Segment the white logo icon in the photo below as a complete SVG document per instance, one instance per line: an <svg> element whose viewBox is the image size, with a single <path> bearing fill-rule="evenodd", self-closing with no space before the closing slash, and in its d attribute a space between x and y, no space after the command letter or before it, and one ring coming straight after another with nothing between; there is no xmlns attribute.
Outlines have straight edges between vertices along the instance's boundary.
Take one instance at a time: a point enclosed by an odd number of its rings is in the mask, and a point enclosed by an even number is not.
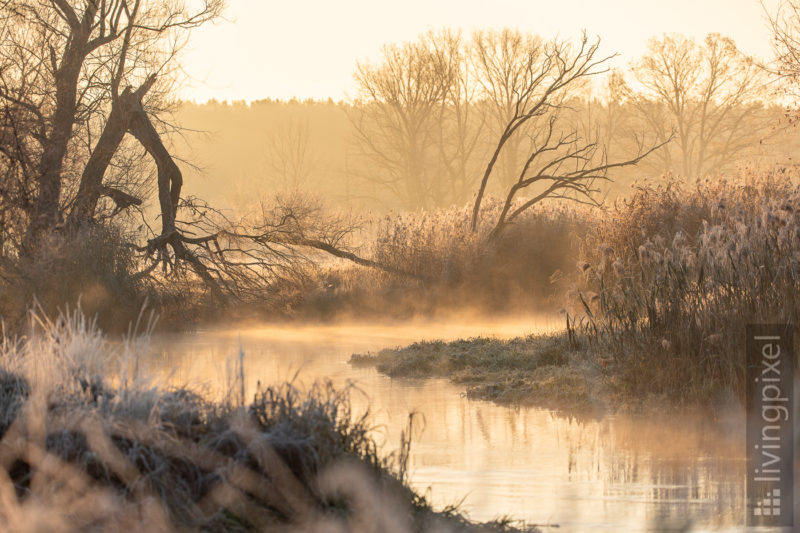
<svg viewBox="0 0 800 533"><path fill-rule="evenodd" d="M773 489L771 494L757 502L753 512L754 516L780 516L780 489Z"/></svg>

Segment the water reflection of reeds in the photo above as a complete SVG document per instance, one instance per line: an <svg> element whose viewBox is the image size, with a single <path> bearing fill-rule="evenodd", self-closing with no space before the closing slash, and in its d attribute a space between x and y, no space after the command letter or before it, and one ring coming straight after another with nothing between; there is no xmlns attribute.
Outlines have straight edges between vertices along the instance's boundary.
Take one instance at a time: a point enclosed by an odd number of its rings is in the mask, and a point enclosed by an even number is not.
<svg viewBox="0 0 800 533"><path fill-rule="evenodd" d="M392 380L369 369L357 369L345 363L351 354L405 343L401 334L372 329L316 335L310 327L295 334L285 327L275 338L263 331L241 334L249 377L287 379L302 366L299 379L306 384L321 376L342 382L352 378L364 394L353 397L354 407L368 407L375 413L376 431L380 432L388 453L396 446L411 410L424 414L424 430L414 436L410 468L411 484L423 492L431 486L431 500L440 508L460 501L472 518L485 520L506 514L536 523L559 523L562 531L634 531L660 527L678 528L691 519L694 530L736 529L743 515L744 463L741 446L744 436L743 422L733 414L728 421L711 422L700 414L681 416L577 418L539 409L514 409L461 397L460 389L442 380ZM182 354L162 364L213 380L213 366L238 349L238 335L205 332L186 339L174 339L163 353ZM429 329L415 328L407 333L416 337L434 335L442 329L434 324Z"/></svg>
<svg viewBox="0 0 800 533"><path fill-rule="evenodd" d="M603 499L641 505L647 523L656 530L666 526L671 530L690 524L703 529L715 529L740 525L744 516L744 458L736 435L724 431L699 415L685 414L679 417L666 417L659 419L620 417L582 423L574 421L561 422L566 426L578 425L581 429L568 427L561 433L570 435L566 467L571 476L578 479L603 483Z"/></svg>

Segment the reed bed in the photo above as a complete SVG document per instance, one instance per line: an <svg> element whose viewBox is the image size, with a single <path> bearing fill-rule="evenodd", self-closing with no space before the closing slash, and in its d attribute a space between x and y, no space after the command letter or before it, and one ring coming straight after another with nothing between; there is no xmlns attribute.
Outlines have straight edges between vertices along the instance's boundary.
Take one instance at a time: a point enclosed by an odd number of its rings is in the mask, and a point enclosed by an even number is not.
<svg viewBox="0 0 800 533"><path fill-rule="evenodd" d="M637 185L630 198L599 214L583 240L577 280L572 295L572 318L567 320L571 335L577 333L589 341L591 351L618 385L623 395L633 398L648 394L662 395L678 402L699 403L739 401L744 397L744 327L751 323L797 323L800 306L800 190L796 170L781 168L768 171L744 171L734 179L703 180L687 186L676 182Z"/></svg>
<svg viewBox="0 0 800 533"><path fill-rule="evenodd" d="M744 401L744 336L747 323L797 323L800 313L800 181L797 169L780 167L771 169L744 169L732 178L717 177L688 183L671 177L634 184L629 195L601 209L567 204L544 204L504 235L502 240L487 247L481 232L468 233L465 215L391 223L380 242L384 259L419 272L429 272L437 281L425 287L433 292L447 279L464 280L465 294L484 311L494 308L481 298L483 289L496 296L497 310L542 309L557 301L565 315L566 331L544 340L529 340L525 358L502 369L516 379L498 380L492 366L503 358L474 363L467 353L516 352L499 341L490 343L490 351L481 339L469 340L466 352L459 342L389 351L368 360L394 375L446 375L457 382L469 383L474 391L491 387L491 399L513 398L515 402L548 404L545 398L523 392L537 387L519 385L526 380L539 385L543 377L533 372L543 346L565 345L563 360L576 369L588 369L608 405L626 410L642 408L646 397L649 405L688 404L723 407Z"/></svg>
<svg viewBox="0 0 800 533"><path fill-rule="evenodd" d="M483 222L476 233L469 229L471 207L452 208L429 213L419 212L389 215L373 222L369 236L362 248L364 254L402 275L345 264L318 271L313 287L297 300L296 313L302 317L350 316L355 317L399 317L472 314L496 316L538 312L546 308L557 310L559 306L559 288L550 280L554 273L571 269L579 252L577 235L583 232L584 219L578 211L553 203L531 211L496 240L488 242L489 231L502 206L499 201L488 199L483 205L481 218Z"/></svg>

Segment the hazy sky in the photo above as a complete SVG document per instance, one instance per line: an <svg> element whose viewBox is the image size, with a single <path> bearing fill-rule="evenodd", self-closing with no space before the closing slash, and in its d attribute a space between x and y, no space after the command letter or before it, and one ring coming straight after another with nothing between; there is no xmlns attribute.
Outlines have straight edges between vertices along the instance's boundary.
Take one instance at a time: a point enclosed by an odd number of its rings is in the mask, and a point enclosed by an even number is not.
<svg viewBox="0 0 800 533"><path fill-rule="evenodd" d="M678 32L701 39L709 32L718 32L732 37L745 53L765 58L770 55L770 37L760 0L412 0L387 2L378 0L302 1L228 0L227 20L198 29L192 36L184 56L184 67L192 80L182 91L183 98L203 101L213 97L219 100L251 100L263 98L343 98L353 91L352 74L357 61L378 58L382 44L412 40L423 31L450 26L464 29L513 27L548 37L575 38L583 29L602 38L601 53L620 53L615 65L623 66L643 53L647 38L667 32ZM773 11L781 0L764 0L768 10Z"/></svg>

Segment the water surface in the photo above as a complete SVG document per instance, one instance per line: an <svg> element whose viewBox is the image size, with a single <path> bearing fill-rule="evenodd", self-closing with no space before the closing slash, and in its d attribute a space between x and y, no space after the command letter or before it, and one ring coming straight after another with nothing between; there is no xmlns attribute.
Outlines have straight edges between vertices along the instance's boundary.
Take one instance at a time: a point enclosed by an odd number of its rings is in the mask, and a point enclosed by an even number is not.
<svg viewBox="0 0 800 533"><path fill-rule="evenodd" d="M559 531L642 531L661 526L680 527L690 518L696 531L739 531L743 512L743 482L745 465L740 444L744 430L737 418L713 425L701 417L646 417L610 416L597 419L577 419L544 409L503 407L487 402L466 399L461 388L440 380L393 380L369 368L355 368L346 363L352 354L405 345L417 340L452 339L481 335L507 337L561 328L558 317L539 317L499 323L461 321L457 323L410 323L387 325L271 326L201 331L190 334L156 336L151 343L150 363L175 382L203 385L210 394L223 394L232 363L243 350L247 396L253 393L257 381L268 384L292 379L304 386L319 378L329 378L341 386L351 381L364 393L353 396L355 407L371 409L386 454L398 447L400 431L406 426L409 412L421 414L412 445L411 484L428 495L437 507L458 504L472 519L487 520L506 515L537 524L559 524Z"/></svg>

